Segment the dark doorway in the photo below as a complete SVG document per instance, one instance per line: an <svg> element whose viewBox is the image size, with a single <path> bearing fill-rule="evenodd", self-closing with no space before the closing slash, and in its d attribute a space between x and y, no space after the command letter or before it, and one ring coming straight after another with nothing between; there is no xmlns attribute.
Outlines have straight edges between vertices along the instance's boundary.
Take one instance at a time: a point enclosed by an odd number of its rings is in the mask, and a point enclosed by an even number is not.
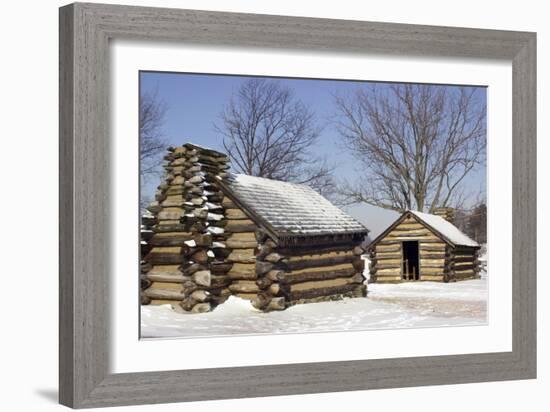
<svg viewBox="0 0 550 412"><path fill-rule="evenodd" d="M419 267L419 246L418 241L405 241L402 243L403 255L403 272L402 270L404 280L420 280Z"/></svg>

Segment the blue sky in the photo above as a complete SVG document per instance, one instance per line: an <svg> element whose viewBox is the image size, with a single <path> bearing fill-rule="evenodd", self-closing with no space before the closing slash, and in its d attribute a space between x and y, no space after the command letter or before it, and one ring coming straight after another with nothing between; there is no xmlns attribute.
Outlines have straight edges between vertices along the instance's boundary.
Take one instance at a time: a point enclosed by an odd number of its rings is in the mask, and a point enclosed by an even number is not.
<svg viewBox="0 0 550 412"><path fill-rule="evenodd" d="M164 126L164 135L171 145L180 145L186 142L192 142L223 151L222 139L214 127L225 104L248 76L209 75L159 72L140 72L141 93L156 93L158 98L164 102L167 108ZM352 179L356 173L357 163L350 154L341 149L338 134L331 119L336 111L334 104L334 95L350 93L367 83L362 81L348 81L301 79L286 79L279 79L282 85L292 89L296 98L306 104L315 114L320 125L324 126L318 142L312 150L317 156L326 157L329 163L336 166L335 175L337 179ZM397 213L366 205L346 207L349 213L367 226L375 236L394 220ZM467 184L474 189L485 188L485 170L479 170L469 176ZM159 182L148 182L144 188L144 194L151 196ZM481 99L486 99L485 88L479 88L478 92Z"/></svg>

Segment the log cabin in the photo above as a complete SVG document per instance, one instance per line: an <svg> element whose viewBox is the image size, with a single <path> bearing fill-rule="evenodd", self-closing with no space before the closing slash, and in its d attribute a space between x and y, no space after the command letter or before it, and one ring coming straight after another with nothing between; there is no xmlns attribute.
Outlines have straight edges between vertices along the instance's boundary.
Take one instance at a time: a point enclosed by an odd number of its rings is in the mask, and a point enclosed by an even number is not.
<svg viewBox="0 0 550 412"><path fill-rule="evenodd" d="M370 277L369 282L386 283L393 283L409 281L440 281L445 282L479 278L479 271L480 267L478 257L480 245L459 230L450 220L454 215L449 208L436 210L434 215L411 210L405 212L391 225L368 245L367 250L370 261Z"/></svg>
<svg viewBox="0 0 550 412"><path fill-rule="evenodd" d="M366 250L362 247L368 229L308 186L240 174L231 174L228 155L192 144L186 144L180 147L169 149L165 165L166 173L156 195L156 200L147 208L151 214L142 225L141 304L171 304L174 309L194 313L210 311L233 295L250 300L255 307L263 311L282 310L295 304L366 296L363 254Z"/></svg>

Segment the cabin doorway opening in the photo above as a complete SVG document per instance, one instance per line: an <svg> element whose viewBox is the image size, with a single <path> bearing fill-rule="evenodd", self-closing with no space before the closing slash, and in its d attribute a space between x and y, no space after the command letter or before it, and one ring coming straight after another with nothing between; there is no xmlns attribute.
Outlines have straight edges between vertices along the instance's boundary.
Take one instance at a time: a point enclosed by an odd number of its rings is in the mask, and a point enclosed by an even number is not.
<svg viewBox="0 0 550 412"><path fill-rule="evenodd" d="M402 270L403 276L403 280L414 281L420 279L419 268L419 245L418 241L404 241L402 244L403 255Z"/></svg>

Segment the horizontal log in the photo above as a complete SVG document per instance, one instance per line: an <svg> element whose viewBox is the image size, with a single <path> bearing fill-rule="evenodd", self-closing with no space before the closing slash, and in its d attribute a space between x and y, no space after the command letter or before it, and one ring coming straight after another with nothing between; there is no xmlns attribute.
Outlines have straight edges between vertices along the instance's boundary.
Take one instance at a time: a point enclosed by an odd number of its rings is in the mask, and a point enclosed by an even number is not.
<svg viewBox="0 0 550 412"><path fill-rule="evenodd" d="M180 291L172 289L162 289L150 287L143 292L145 296L151 299L157 299L170 300L179 301L184 299L184 294Z"/></svg>
<svg viewBox="0 0 550 412"><path fill-rule="evenodd" d="M227 232L233 233L254 232L257 228L256 224L251 220L247 219L243 220L229 220L228 218L225 228Z"/></svg>
<svg viewBox="0 0 550 412"><path fill-rule="evenodd" d="M402 259L388 259L386 260L372 260L371 259L369 268L372 269L372 268L381 267L385 265L387 265L393 267L401 267L402 263Z"/></svg>
<svg viewBox="0 0 550 412"><path fill-rule="evenodd" d="M419 223L401 223L392 230L401 230L405 231L412 230L424 229L427 228L423 225Z"/></svg>
<svg viewBox="0 0 550 412"><path fill-rule="evenodd" d="M240 209L237 209L229 208L225 210L225 215L227 219L232 220L248 220L248 216Z"/></svg>
<svg viewBox="0 0 550 412"><path fill-rule="evenodd" d="M180 224L179 221L174 224L157 225L152 228L153 232L157 233L176 232L188 232L190 228L190 225L186 224Z"/></svg>
<svg viewBox="0 0 550 412"><path fill-rule="evenodd" d="M188 232L182 232L178 233L170 232L165 233L156 233L152 238L149 243L154 246L182 246L186 245L186 242L190 242L193 244L190 246L210 246L212 243L212 236L208 234L192 234Z"/></svg>
<svg viewBox="0 0 550 412"><path fill-rule="evenodd" d="M178 283L182 283L186 281L191 280L191 276L184 276L180 271L174 272L162 272L158 271L156 272L150 272L145 275L148 280L155 282L165 282Z"/></svg>
<svg viewBox="0 0 550 412"><path fill-rule="evenodd" d="M332 266L347 263L351 264L354 258L353 254L345 254L341 256L337 256L326 258L310 259L298 260L294 259L283 263L282 266L286 271L290 271L303 269L308 268L321 267Z"/></svg>
<svg viewBox="0 0 550 412"><path fill-rule="evenodd" d="M256 283L252 280L249 281L245 280L236 280L231 283L228 287L232 292L239 293L256 293L260 292L260 289Z"/></svg>
<svg viewBox="0 0 550 412"><path fill-rule="evenodd" d="M189 250L189 247L185 245L181 246L156 246L152 249L150 253L155 254L177 254L177 255L185 253Z"/></svg>
<svg viewBox="0 0 550 412"><path fill-rule="evenodd" d="M420 280L427 281L443 281L444 279L444 275L422 275L420 279Z"/></svg>
<svg viewBox="0 0 550 412"><path fill-rule="evenodd" d="M455 262L478 262L478 259L474 256L462 257L452 256L452 260Z"/></svg>
<svg viewBox="0 0 550 412"><path fill-rule="evenodd" d="M379 264L379 263L374 264L370 266L370 268L375 270L388 269L393 269L400 270L402 264L400 260L399 262L389 263L384 262Z"/></svg>
<svg viewBox="0 0 550 412"><path fill-rule="evenodd" d="M397 259L401 260L403 255L399 252L385 252L383 253L374 253L370 258L372 261L376 260L380 261L385 260L390 260Z"/></svg>
<svg viewBox="0 0 550 412"><path fill-rule="evenodd" d="M257 295L257 293L246 293L236 292L238 293L233 293L233 295L238 297L244 299L252 301Z"/></svg>
<svg viewBox="0 0 550 412"><path fill-rule="evenodd" d="M257 245L256 241L246 241L236 240L229 238L226 242L226 246L231 249L248 249L257 247Z"/></svg>
<svg viewBox="0 0 550 412"><path fill-rule="evenodd" d="M466 254L460 254L454 253L453 255L454 259L472 259L472 260L476 258L475 255L471 254L470 255Z"/></svg>
<svg viewBox="0 0 550 412"><path fill-rule="evenodd" d="M357 242L344 242L346 243L338 244L309 246L302 246L296 245L292 247L277 247L277 252L281 254L290 259L293 256L298 256L313 255L324 254L334 252L352 252L354 247L357 246Z"/></svg>
<svg viewBox="0 0 550 412"><path fill-rule="evenodd" d="M345 284L343 285L332 286L326 287L306 290L302 290L290 293L289 298L291 300L307 299L316 297L327 296L345 293L353 291L357 286L356 284Z"/></svg>
<svg viewBox="0 0 550 412"><path fill-rule="evenodd" d="M432 245L434 246L419 244L419 249L420 253L431 253L429 252L438 253L446 253L447 248L446 245Z"/></svg>
<svg viewBox="0 0 550 412"><path fill-rule="evenodd" d="M387 246L400 245L403 241L407 241L412 239L404 238L384 238L386 239L379 241L378 245L383 246ZM422 243L427 244L431 243L438 244L442 241L438 238L422 238L421 241Z"/></svg>
<svg viewBox="0 0 550 412"><path fill-rule="evenodd" d="M459 270L454 269L453 272L453 274L458 275L471 274L475 274L475 271L473 269L469 269Z"/></svg>
<svg viewBox="0 0 550 412"><path fill-rule="evenodd" d="M249 249L238 249L234 250L230 253L226 259L228 262L239 263L256 263L256 258L253 247Z"/></svg>
<svg viewBox="0 0 550 412"><path fill-rule="evenodd" d="M241 233L232 233L228 238L228 240L241 241L251 241L257 244L254 232L245 232Z"/></svg>
<svg viewBox="0 0 550 412"><path fill-rule="evenodd" d="M393 274L400 274L402 270L400 266L399 267L385 268L380 268L382 269L375 268L377 275L381 275L388 274L388 275Z"/></svg>
<svg viewBox="0 0 550 412"><path fill-rule="evenodd" d="M227 273L228 276L232 279L236 279L253 280L257 279L256 268L256 264L253 263L249 264L235 263Z"/></svg>
<svg viewBox="0 0 550 412"><path fill-rule="evenodd" d="M150 300L150 304L153 305L170 305L175 308L175 307L179 307L179 305L181 301L177 300L159 299L152 299L154 300Z"/></svg>
<svg viewBox="0 0 550 412"><path fill-rule="evenodd" d="M398 238L401 238L409 240L416 239L420 240L429 239L439 239L427 230L421 230L419 231L402 231L390 232L387 236L388 239L394 240Z"/></svg>
<svg viewBox="0 0 550 412"><path fill-rule="evenodd" d="M286 300L287 307L296 305L300 304L304 304L324 302L337 301L341 300L345 298L350 298L354 297L353 290L347 292L339 293L331 295L325 295L316 297L308 298L304 298L298 299L291 301Z"/></svg>
<svg viewBox="0 0 550 412"><path fill-rule="evenodd" d="M144 259L148 262L153 265L174 264L182 263L186 260L186 256L182 254L162 253L151 253L146 255Z"/></svg>
<svg viewBox="0 0 550 412"><path fill-rule="evenodd" d="M185 209L179 208L169 207L171 208L165 208L160 211L157 216L158 221L159 220L172 220L179 221L186 213Z"/></svg>
<svg viewBox="0 0 550 412"><path fill-rule="evenodd" d="M376 278L375 283L399 283L404 281L401 276L380 275L377 275Z"/></svg>
<svg viewBox="0 0 550 412"><path fill-rule="evenodd" d="M328 251L322 252L318 251L314 253L308 254L293 254L289 256L285 256L285 260L289 262L309 260L317 260L328 259L338 257L348 257L352 258L357 255L354 254L352 249L344 249L346 250Z"/></svg>
<svg viewBox="0 0 550 412"><path fill-rule="evenodd" d="M445 271L445 266L421 266L420 273L421 275L428 274L437 274Z"/></svg>
<svg viewBox="0 0 550 412"><path fill-rule="evenodd" d="M333 269L327 269L315 271L301 272L280 273L278 280L282 283L291 284L309 281L319 281L338 278L351 276L356 273L355 269L352 267L345 267L347 268Z"/></svg>
<svg viewBox="0 0 550 412"><path fill-rule="evenodd" d="M401 247L400 242L393 242L390 244L379 244L375 245L375 253L386 252L399 252L401 251Z"/></svg>
<svg viewBox="0 0 550 412"><path fill-rule="evenodd" d="M430 252L432 253L420 253L420 259L446 259L447 257L447 255L443 253L436 253Z"/></svg>
<svg viewBox="0 0 550 412"><path fill-rule="evenodd" d="M453 262L453 265L452 265L455 270L462 270L471 268L475 268L478 266L477 262L462 262L456 263L458 262Z"/></svg>
<svg viewBox="0 0 550 412"><path fill-rule="evenodd" d="M432 259L421 257L420 260L420 265L445 265L447 261L446 259L442 258L436 259Z"/></svg>

